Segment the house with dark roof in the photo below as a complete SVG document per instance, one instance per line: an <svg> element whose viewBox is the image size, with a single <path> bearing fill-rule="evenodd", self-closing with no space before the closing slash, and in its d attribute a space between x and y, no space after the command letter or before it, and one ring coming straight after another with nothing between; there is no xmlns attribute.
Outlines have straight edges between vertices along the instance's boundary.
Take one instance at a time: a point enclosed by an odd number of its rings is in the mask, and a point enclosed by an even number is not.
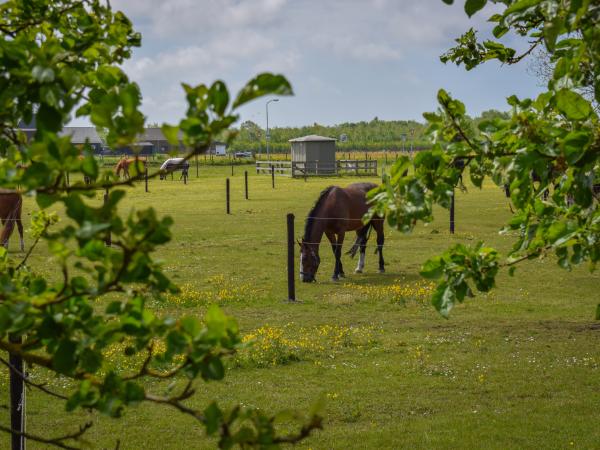
<svg viewBox="0 0 600 450"><path fill-rule="evenodd" d="M93 153L97 154L101 153L104 144L95 127L64 127L59 134L61 136L70 136L72 143L77 146L82 146L86 143L90 145L93 150Z"/></svg>

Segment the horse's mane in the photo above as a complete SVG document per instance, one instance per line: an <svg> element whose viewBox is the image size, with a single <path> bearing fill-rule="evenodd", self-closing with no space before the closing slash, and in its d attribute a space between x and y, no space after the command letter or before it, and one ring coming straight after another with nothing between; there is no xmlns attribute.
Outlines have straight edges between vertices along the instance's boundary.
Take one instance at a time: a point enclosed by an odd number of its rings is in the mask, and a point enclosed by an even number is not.
<svg viewBox="0 0 600 450"><path fill-rule="evenodd" d="M309 241L311 232L315 221L315 217L323 202L327 196L334 187L335 186L329 186L321 192L318 198L313 207L310 211L306 220L305 226L304 239L305 241Z"/></svg>

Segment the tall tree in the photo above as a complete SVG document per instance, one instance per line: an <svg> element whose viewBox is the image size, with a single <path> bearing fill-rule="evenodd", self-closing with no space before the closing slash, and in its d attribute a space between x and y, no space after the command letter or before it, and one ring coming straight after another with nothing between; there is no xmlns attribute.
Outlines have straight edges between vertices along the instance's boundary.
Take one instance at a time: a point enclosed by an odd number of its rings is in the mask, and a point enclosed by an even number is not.
<svg viewBox="0 0 600 450"><path fill-rule="evenodd" d="M178 290L152 255L171 239L171 217L158 217L153 208L139 209L123 217L119 206L126 194L124 187L137 182L140 175L123 182L99 167L88 146L82 152L58 133L71 116L88 117L96 127L105 129L109 146L130 145L144 128L140 90L119 67L142 40L125 14L111 10L110 3L97 0L10 0L0 4L0 172L0 187L34 197L40 209L33 216L33 244L21 259L0 246L0 349L22 358L26 363L69 378L73 383L69 393L56 393L20 374L27 384L66 406L69 411L79 408L94 409L117 418L130 406L145 402L190 416L211 435L219 435L219 445L228 448L235 444L267 446L299 441L320 425L320 418L314 413L290 435L277 435L275 419L256 409L236 407L225 410L214 401L199 410L185 403L194 394L198 380L221 380L224 376L223 358L233 353L241 342L235 320L212 307L202 321L194 317L161 317L147 307L147 298ZM214 136L227 130L237 119L236 108L266 94L291 95L291 87L283 76L265 73L253 78L233 99L221 80L209 85L182 85L188 105L186 115L177 125L163 127L164 134L176 144L179 132L190 151L185 158L206 151ZM28 265L28 256L42 241L47 244L57 270L55 275L43 273ZM25 435L30 439L67 448L86 431L87 427L66 436ZM134 370L113 363L106 355L107 348L119 343ZM20 122L36 119L36 134L30 141L17 129ZM154 392L147 380L177 381L174 389ZM60 222L47 208L61 203L69 220ZM92 179L92 184L67 179L67 174L82 174ZM109 194L104 203L90 201L106 190ZM10 428L0 424L0 430L11 432ZM113 245L104 245L110 234Z"/></svg>
<svg viewBox="0 0 600 450"><path fill-rule="evenodd" d="M589 101L580 94L581 89L592 93L596 101L600 101L600 4L590 0L494 0L489 2L503 6L502 12L491 16L488 20L496 24L493 33L496 40L479 41L473 28L457 39L457 45L441 57L442 61L463 65L469 70L492 59L510 65L520 63L538 47L543 46L556 64L546 90L535 99L509 98L510 117L481 121L478 131L470 129L464 105L441 89L438 94L439 110L425 115L434 148L417 155L414 161L403 158L395 165L390 176L372 196L377 203L372 213L386 213L390 224L405 232L411 231L417 221L431 221L434 203L448 208L456 185L463 171L468 171L473 185L481 187L486 178L499 186L510 186L511 200L518 210L504 228L517 236L512 250L505 256L482 243L471 246L459 244L425 263L421 275L439 281L432 303L446 317L454 305L478 291L487 292L494 286L496 276L503 268L513 273L518 263L554 253L558 264L566 269L586 262L593 271L600 257L600 216L597 187L600 164L600 130L598 116ZM516 33L531 44L522 55L497 40L509 32ZM470 17L485 7L487 0L467 0L463 6ZM408 177L401 176L411 165L413 169ZM600 319L600 304L596 313ZM443 0L449 5L454 0ZM466 165L456 164L461 159Z"/></svg>

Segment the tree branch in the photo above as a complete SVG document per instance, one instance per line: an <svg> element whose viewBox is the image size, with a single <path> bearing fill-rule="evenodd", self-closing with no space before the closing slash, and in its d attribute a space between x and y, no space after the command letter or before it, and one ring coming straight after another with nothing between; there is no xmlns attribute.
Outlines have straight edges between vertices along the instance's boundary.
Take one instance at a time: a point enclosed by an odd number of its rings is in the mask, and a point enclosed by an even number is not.
<svg viewBox="0 0 600 450"><path fill-rule="evenodd" d="M20 377L27 385L34 387L51 396L64 400L68 400L68 397L51 391L45 387L45 384L41 384L35 383L30 380L28 376L18 370L10 362L5 360L0 356L0 362L6 366L14 373Z"/></svg>
<svg viewBox="0 0 600 450"><path fill-rule="evenodd" d="M65 444L64 441L71 440L77 440L89 430L93 426L93 422L87 422L80 426L77 432L54 438L46 438L26 432L20 432L0 424L0 430L14 435L26 437L26 439L50 445L69 450L78 450L78 447L74 447L70 445Z"/></svg>

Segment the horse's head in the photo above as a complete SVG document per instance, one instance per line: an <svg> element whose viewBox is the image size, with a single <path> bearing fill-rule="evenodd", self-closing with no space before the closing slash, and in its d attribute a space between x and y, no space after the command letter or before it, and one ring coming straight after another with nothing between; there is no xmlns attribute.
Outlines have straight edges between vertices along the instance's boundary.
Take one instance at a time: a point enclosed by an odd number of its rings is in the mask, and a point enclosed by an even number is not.
<svg viewBox="0 0 600 450"><path fill-rule="evenodd" d="M299 243L300 247L300 277L303 282L317 282L315 277L320 263L320 259L318 253L318 246L311 243L307 243L304 239Z"/></svg>

